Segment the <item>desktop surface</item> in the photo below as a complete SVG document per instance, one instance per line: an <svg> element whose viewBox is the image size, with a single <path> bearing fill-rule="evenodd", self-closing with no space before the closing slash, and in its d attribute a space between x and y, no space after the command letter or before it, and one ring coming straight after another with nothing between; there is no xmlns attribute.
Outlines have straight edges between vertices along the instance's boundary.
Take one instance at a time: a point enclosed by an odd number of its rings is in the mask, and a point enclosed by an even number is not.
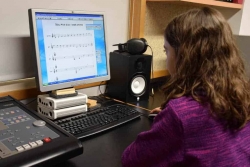
<svg viewBox="0 0 250 167"><path fill-rule="evenodd" d="M153 120L148 119L147 115L149 111L134 106L132 106L135 110L139 111L142 115L138 118L130 121L121 125L108 130L106 130L100 133L89 136L85 138L79 139L83 145L84 151L83 155L78 156L66 161L62 161L54 167L64 166L65 167L85 167L83 166L90 167L90 166L97 167L120 167L122 166L121 162L121 158L122 154L126 147L134 141L139 133L150 129ZM114 103L114 100L104 104L109 105ZM115 102L116 104L120 102ZM144 104L147 102L143 102Z"/></svg>
<svg viewBox="0 0 250 167"><path fill-rule="evenodd" d="M53 167L62 167L60 166L69 167L98 167L120 167L122 166L121 162L121 158L122 154L126 147L134 141L139 133L150 129L153 120L148 119L147 115L148 111L136 107L134 108L143 114L137 119L135 119L121 125L108 130L103 131L103 132L92 135L85 138L79 139L81 142L85 152L81 155L73 158L66 161L63 161Z"/></svg>
<svg viewBox="0 0 250 167"><path fill-rule="evenodd" d="M151 123L146 116L141 116L141 118L134 120L115 128L96 135L85 138L81 141L84 148L84 153L80 156L75 157L67 161L66 165L70 166L81 167L87 166L86 167L94 166L92 167L118 167L122 166L121 162L121 158L122 154L126 147L134 141L139 133L150 129Z"/></svg>
<svg viewBox="0 0 250 167"><path fill-rule="evenodd" d="M84 153L82 155L78 156L66 161L62 161L54 167L66 166L64 167L85 167L83 166L90 167L120 167L122 166L121 162L121 158L122 154L126 147L132 143L141 132L149 130L153 121L147 117L149 110L160 106L163 95L158 91L156 87L154 96L150 96L149 100L147 101L134 102L130 103L138 107L133 107L143 115L138 118L121 125L103 132L81 139L80 140L82 144L84 149ZM32 103L31 102L30 107L32 108L36 108L36 104ZM141 109L143 108L148 109L148 110ZM108 103L105 105L109 105Z"/></svg>

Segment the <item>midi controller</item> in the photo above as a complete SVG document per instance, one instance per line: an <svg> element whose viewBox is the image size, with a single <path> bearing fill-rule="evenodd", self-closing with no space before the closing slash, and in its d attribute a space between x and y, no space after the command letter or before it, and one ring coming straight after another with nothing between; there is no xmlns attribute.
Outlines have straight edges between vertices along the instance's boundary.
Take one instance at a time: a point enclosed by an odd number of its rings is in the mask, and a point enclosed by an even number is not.
<svg viewBox="0 0 250 167"><path fill-rule="evenodd" d="M24 105L10 96L0 97L0 167L7 166L31 166L39 164L45 165L49 165L54 164L60 160L65 160L81 154L82 154L83 150L81 143L73 136L67 132L59 128L50 121L25 107Z"/></svg>

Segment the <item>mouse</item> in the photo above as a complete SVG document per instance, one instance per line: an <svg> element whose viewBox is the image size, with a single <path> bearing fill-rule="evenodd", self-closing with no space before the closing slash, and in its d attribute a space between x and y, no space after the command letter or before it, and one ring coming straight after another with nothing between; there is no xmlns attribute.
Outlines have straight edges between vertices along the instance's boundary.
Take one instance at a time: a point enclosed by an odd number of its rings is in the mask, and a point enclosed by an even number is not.
<svg viewBox="0 0 250 167"><path fill-rule="evenodd" d="M148 116L149 119L154 119L154 117L158 114L154 113L150 113Z"/></svg>

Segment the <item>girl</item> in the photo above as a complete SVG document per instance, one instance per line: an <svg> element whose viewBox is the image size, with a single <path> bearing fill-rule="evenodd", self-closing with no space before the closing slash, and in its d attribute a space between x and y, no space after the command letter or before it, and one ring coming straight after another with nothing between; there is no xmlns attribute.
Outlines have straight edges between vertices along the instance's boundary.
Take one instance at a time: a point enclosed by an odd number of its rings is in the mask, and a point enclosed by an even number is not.
<svg viewBox="0 0 250 167"><path fill-rule="evenodd" d="M122 158L123 167L157 167L178 166L199 167L250 166L250 124L248 123L250 116L250 86L244 70L244 65L237 48L229 25L221 14L217 10L206 7L191 10L173 19L168 25L165 30L164 37L164 46L167 56L167 68L172 77L163 88L165 96L165 101L160 108L155 109L151 112L160 112L155 118L151 130L140 133L137 138L124 152Z"/></svg>

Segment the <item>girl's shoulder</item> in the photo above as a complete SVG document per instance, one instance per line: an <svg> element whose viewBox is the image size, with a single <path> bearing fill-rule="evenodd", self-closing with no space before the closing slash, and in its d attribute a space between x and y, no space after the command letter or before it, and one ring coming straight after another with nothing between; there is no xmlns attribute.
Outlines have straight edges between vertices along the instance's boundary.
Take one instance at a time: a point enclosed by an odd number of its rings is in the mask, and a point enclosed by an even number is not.
<svg viewBox="0 0 250 167"><path fill-rule="evenodd" d="M190 96L184 96L178 98L172 99L169 101L163 110L163 112L169 112L169 110L171 110L170 112L172 112L181 120L185 122L186 121L191 119L189 118L193 118L190 120L196 119L200 120L201 117L206 118L210 117L210 111L209 104L202 104L198 102Z"/></svg>
<svg viewBox="0 0 250 167"><path fill-rule="evenodd" d="M166 106L170 106L175 110L184 110L188 109L188 110L204 108L204 107L206 108L209 106L205 104L202 104L198 102L193 98L191 97L193 96L183 96L178 98L172 99L168 102Z"/></svg>

